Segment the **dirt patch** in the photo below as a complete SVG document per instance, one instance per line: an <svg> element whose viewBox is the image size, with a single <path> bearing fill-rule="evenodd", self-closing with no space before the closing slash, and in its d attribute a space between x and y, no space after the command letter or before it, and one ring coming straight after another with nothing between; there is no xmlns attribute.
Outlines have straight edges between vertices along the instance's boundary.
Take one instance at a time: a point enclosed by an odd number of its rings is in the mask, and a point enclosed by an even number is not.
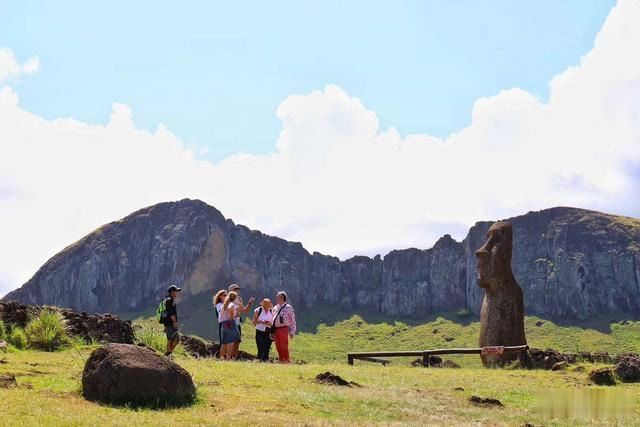
<svg viewBox="0 0 640 427"><path fill-rule="evenodd" d="M327 372L316 375L316 382L321 384L343 386L350 387L354 386L357 387L361 387L361 385L355 382L351 382L346 380L339 376L327 371Z"/></svg>
<svg viewBox="0 0 640 427"><path fill-rule="evenodd" d="M0 374L0 388L8 389L17 387L17 383L14 375L10 374Z"/></svg>
<svg viewBox="0 0 640 427"><path fill-rule="evenodd" d="M474 404L480 406L492 406L503 407L504 405L498 399L490 398L484 398L477 396L474 395L469 398L469 401Z"/></svg>

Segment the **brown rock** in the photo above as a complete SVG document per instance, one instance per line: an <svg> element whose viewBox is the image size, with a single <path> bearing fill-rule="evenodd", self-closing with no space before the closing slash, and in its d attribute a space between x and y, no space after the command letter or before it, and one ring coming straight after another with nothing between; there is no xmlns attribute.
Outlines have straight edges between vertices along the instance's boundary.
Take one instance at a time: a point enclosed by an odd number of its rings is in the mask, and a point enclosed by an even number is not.
<svg viewBox="0 0 640 427"><path fill-rule="evenodd" d="M476 396L470 396L469 401L477 405L482 406L497 406L501 407L505 406L497 399L491 398L484 398Z"/></svg>
<svg viewBox="0 0 640 427"><path fill-rule="evenodd" d="M9 325L16 325L24 328L32 318L37 316L44 309L58 312L64 320L66 330L69 335L81 338L88 342L94 340L105 343L113 342L118 343L133 343L134 339L133 329L130 321L124 321L113 315L78 313L72 310L48 306L29 305L16 302L0 302L0 320Z"/></svg>
<svg viewBox="0 0 640 427"><path fill-rule="evenodd" d="M316 375L316 382L323 384L351 387L351 383L345 380L341 377L332 373L327 371L327 372Z"/></svg>
<svg viewBox="0 0 640 427"><path fill-rule="evenodd" d="M565 370L569 365L570 364L566 361L561 361L552 365L551 370L554 371Z"/></svg>
<svg viewBox="0 0 640 427"><path fill-rule="evenodd" d="M475 252L478 259L478 285L485 290L480 316L480 347L525 345L526 341L524 329L524 306L522 290L516 281L511 268L512 246L512 228L509 222L497 222L488 229L486 243ZM517 355L513 353L505 353L501 355L497 354L480 355L484 366L501 365L508 361L516 359Z"/></svg>
<svg viewBox="0 0 640 427"><path fill-rule="evenodd" d="M440 366L443 368L451 368L455 369L462 368L458 364L450 360L444 360Z"/></svg>
<svg viewBox="0 0 640 427"><path fill-rule="evenodd" d="M5 388L5 389L17 387L17 383L14 375L10 374L0 374L0 388Z"/></svg>
<svg viewBox="0 0 640 427"><path fill-rule="evenodd" d="M621 359L617 364L615 368L615 371L618 376L624 382L635 382L640 381L640 357L630 355Z"/></svg>
<svg viewBox="0 0 640 427"><path fill-rule="evenodd" d="M615 385L616 383L613 372L612 368L601 368L590 371L589 378L595 385Z"/></svg>
<svg viewBox="0 0 640 427"><path fill-rule="evenodd" d="M161 406L178 406L192 402L195 396L195 386L188 372L174 362L167 358L159 355L147 348L126 344L109 344L93 351L85 365L82 378L83 396L89 400L118 405L123 404Z"/></svg>

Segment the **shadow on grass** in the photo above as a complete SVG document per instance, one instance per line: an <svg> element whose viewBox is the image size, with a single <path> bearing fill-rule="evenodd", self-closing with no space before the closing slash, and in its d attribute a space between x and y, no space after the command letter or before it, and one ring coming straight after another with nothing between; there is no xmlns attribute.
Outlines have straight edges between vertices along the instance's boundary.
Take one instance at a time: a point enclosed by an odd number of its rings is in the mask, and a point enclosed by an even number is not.
<svg viewBox="0 0 640 427"><path fill-rule="evenodd" d="M196 395L191 398L176 401L172 401L161 399L155 399L131 400L111 402L98 401L85 398L86 400L105 407L116 409L121 409L135 411L159 411L175 409L181 409L198 405L203 403L204 399L197 392Z"/></svg>
<svg viewBox="0 0 640 427"><path fill-rule="evenodd" d="M440 313L434 313L419 317L395 317L359 310L347 311L330 308L314 309L303 311L296 316L299 331L309 333L317 333L319 325L324 325L330 327L334 326L339 323L350 319L356 315L363 319L367 324L387 324L392 326L399 322L413 327L436 321L439 318L443 318L455 324L466 326L478 321L478 317L471 314L460 316L457 311Z"/></svg>
<svg viewBox="0 0 640 427"><path fill-rule="evenodd" d="M533 315L544 321L549 321L560 327L577 327L583 329L590 329L607 334L611 334L612 330L611 326L614 324L626 325L631 322L635 322L640 321L640 313L614 313L606 315L603 315L586 320L556 318L552 317L545 318L535 314L536 313L526 313L527 316Z"/></svg>

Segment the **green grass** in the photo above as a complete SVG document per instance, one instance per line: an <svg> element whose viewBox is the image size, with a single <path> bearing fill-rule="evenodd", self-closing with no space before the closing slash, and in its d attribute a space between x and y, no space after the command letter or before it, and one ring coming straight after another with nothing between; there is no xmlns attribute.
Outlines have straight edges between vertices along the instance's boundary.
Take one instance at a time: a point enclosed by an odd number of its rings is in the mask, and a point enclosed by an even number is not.
<svg viewBox="0 0 640 427"><path fill-rule="evenodd" d="M35 319L31 320L25 329L25 334L27 339L28 347L48 351L53 351L65 346L71 345L71 341L67 335L63 321L60 314L56 312L48 310L42 310Z"/></svg>
<svg viewBox="0 0 640 427"><path fill-rule="evenodd" d="M16 326L13 326L8 336L8 340L11 345L18 349L23 349L27 347L27 337L24 331L24 329Z"/></svg>
<svg viewBox="0 0 640 427"><path fill-rule="evenodd" d="M386 316L361 313L345 315L342 311L323 310L298 313L299 334L292 341L292 354L295 359L321 363L346 361L346 352L359 351L421 350L426 349L478 346L479 322L474 316L462 316L456 311L422 319L391 320ZM525 321L526 336L530 347L549 348L565 352L606 352L613 354L628 352L640 352L640 321L634 320L622 323L608 319L596 319L577 325L561 324L534 316L526 316ZM199 336L208 341L217 340L217 326L212 313L197 310L189 316L185 309L184 315L180 312L182 326L182 332ZM254 329L246 317L243 326L243 340L242 349L255 354ZM476 368L480 365L478 356L449 356L448 358L463 366ZM161 326L153 318L136 319L133 324L154 327L161 331ZM412 359L394 359L392 364L408 364Z"/></svg>
<svg viewBox="0 0 640 427"><path fill-rule="evenodd" d="M560 372L481 368L478 356L447 357L462 365L460 369L414 368L409 365L410 359L394 359L391 365L385 367L360 361L351 366L346 364L346 353L350 351L381 350L411 350L445 347L476 347L480 324L473 318L459 318L455 312L420 320L390 321L384 317L323 311L299 314L300 332L291 343L293 358L305 360L308 364L287 366L246 362L222 362L210 359L194 359L186 356L180 346L176 361L191 373L198 388L197 402L191 406L179 409L159 410L111 407L85 401L81 395L81 375L85 360L94 346L80 346L52 353L10 348L8 353L0 355L0 373L16 374L19 387L15 389L0 389L2 419L16 425L261 425L303 424L308 425L359 425L382 424L409 425L524 425L570 425L609 424L640 425L640 384L621 384L608 388L589 385L588 373L595 365L582 364ZM640 321L619 323L599 320L580 326L561 325L535 317L527 317L525 323L529 345L543 348L550 347L563 351L607 351L611 353L640 350ZM575 393L599 392L597 402L618 402L621 396L615 392L627 392L626 398L631 399L631 415L623 420L552 418L537 410L537 402L553 392L565 392L569 403ZM150 340L150 347L163 349L162 327L153 317L135 321L137 340ZM363 386L349 388L321 385L314 382L315 375L330 371ZM476 407L467 400L472 395L497 398L504 404L504 408ZM253 330L249 322L245 322L242 349L255 353Z"/></svg>
<svg viewBox="0 0 640 427"><path fill-rule="evenodd" d="M612 388L588 386L587 373L572 370L561 372L470 368L454 369L433 369L359 364L352 366L337 362L301 365L268 365L245 362L222 362L177 356L176 361L190 372L198 388L197 404L179 409L157 410L110 407L86 401L82 398L80 386L83 365L92 347L54 352L16 351L2 356L6 363L0 364L0 374L11 373L17 377L18 389L0 389L2 424L13 425L265 425L301 424L310 425L366 425L375 424L420 425L464 425L484 423L488 424L519 425L530 423L537 425L589 425L587 420L550 419L535 410L538 396L550 389L567 391L600 389L604 392L627 391L634 396L633 416L622 420L627 425L640 425L639 384L624 384ZM315 384L314 377L323 371L330 371L363 386L348 388ZM467 401L471 395L498 398L505 408L489 408L477 407Z"/></svg>
<svg viewBox="0 0 640 427"><path fill-rule="evenodd" d="M293 354L295 358L307 361L321 362L344 361L346 352L362 351L419 350L427 349L478 346L479 321L471 319L463 322L453 313L420 322L398 321L384 321L380 319L365 320L359 315L354 315L347 319L321 322L316 328L303 325L302 332L294 339ZM614 322L594 321L591 325L579 326L562 325L533 316L528 316L525 320L525 328L529 347L550 348L565 352L607 352L614 354L625 352L640 352L640 321L630 321L624 325ZM471 356L450 356L449 358L464 366L472 367L479 366L479 358ZM541 326L537 326L537 322L543 322Z"/></svg>

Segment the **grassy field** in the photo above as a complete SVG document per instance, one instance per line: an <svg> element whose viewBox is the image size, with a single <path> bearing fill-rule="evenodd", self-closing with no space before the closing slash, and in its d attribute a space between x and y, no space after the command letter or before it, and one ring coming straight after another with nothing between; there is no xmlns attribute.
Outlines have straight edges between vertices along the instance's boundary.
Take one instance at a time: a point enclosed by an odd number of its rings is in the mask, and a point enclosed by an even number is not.
<svg viewBox="0 0 640 427"><path fill-rule="evenodd" d="M416 350L457 347L478 347L479 323L475 318L460 318L454 313L447 313L419 320L394 321L382 316L357 314L346 316L339 312L305 312L298 316L299 334L293 339L292 354L295 359L316 363L345 362L347 352L360 351ZM526 316L525 321L526 334L530 347L549 348L565 352L606 352L613 354L628 352L640 352L640 321L635 320L617 321L598 319L578 325L563 325L533 316ZM199 311L199 316L190 318L182 324L187 333L192 332L209 341L215 336L211 331L216 329L215 320L205 316ZM252 325L245 319L243 326L244 350L255 353L256 349ZM480 367L479 358L472 356L453 356L449 359L465 367ZM143 320L139 318L134 323L162 330L160 326L154 319ZM393 364L408 364L411 360L394 360Z"/></svg>
<svg viewBox="0 0 640 427"><path fill-rule="evenodd" d="M601 387L590 384L587 373L596 366L584 364L572 366L566 371L529 371L510 368L486 369L481 367L477 356L447 357L462 365L461 369L410 367L410 359L394 359L389 367L357 361L354 367L346 364L346 352L354 351L476 346L479 326L474 319L459 319L454 312L418 321L392 321L379 317L310 312L300 316L300 333L292 342L293 357L307 364L282 365L195 359L180 352L175 360L190 372L198 388L198 398L194 405L178 409L160 410L106 406L85 401L81 395L81 376L84 362L94 347L82 346L51 353L11 349L0 355L0 374L16 375L18 388L0 389L0 425L267 425L494 425L640 425L640 383ZM608 351L612 353L640 350L640 321L596 321L582 327L562 325L529 316L526 320L527 335L531 346L569 351ZM554 417L541 411L538 403L546 398L554 402L590 402L598 404L598 418L590 418L593 414L577 418L562 404ZM315 383L315 376L327 370L361 386L341 387ZM468 400L473 395L498 399L504 404L503 408L476 406ZM616 418L600 406L607 402L618 405L627 402L625 417ZM253 331L246 322L243 349L254 353ZM138 327L161 329L153 319L136 320Z"/></svg>
<svg viewBox="0 0 640 427"><path fill-rule="evenodd" d="M10 373L16 376L19 388L0 389L0 425L127 425L282 425L287 423L310 425L346 424L351 425L387 424L404 425L468 425L472 424L501 425L565 425L610 424L616 421L623 425L640 425L640 384L629 384L608 388L588 385L587 373L576 367L561 372L468 368L456 369L414 368L406 366L348 365L344 363L313 363L302 365L261 364L248 362L222 362L178 356L176 360L191 373L198 388L198 400L194 405L180 409L158 410L109 407L85 401L80 392L83 363L92 349L88 347L51 353L28 351L13 351L0 355L0 374ZM583 419L551 418L536 410L537 396L548 394L548 390L607 394L627 392L626 396L632 400L632 411L626 418L589 420ZM317 384L314 380L317 373L330 371L362 386L350 388ZM467 401L471 395L496 398L504 404L504 408L480 407Z"/></svg>

